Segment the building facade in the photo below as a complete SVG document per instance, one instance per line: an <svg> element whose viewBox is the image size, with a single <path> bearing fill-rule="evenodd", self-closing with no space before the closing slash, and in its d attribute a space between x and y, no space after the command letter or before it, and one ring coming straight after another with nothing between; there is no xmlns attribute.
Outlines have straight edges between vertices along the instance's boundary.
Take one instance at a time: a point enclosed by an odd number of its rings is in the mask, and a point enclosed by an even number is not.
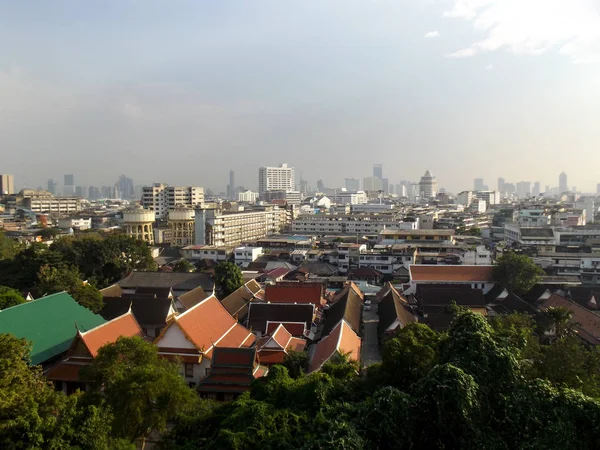
<svg viewBox="0 0 600 450"><path fill-rule="evenodd" d="M14 180L13 175L6 174L2 174L1 176L0 174L0 195L9 195L14 194Z"/></svg>
<svg viewBox="0 0 600 450"><path fill-rule="evenodd" d="M419 185L419 192L421 197L426 198L432 198L436 197L438 190L437 182L435 178L432 174L430 170L427 170L425 174L421 178Z"/></svg>
<svg viewBox="0 0 600 450"><path fill-rule="evenodd" d="M295 191L295 171L293 167L290 167L286 164L280 164L280 167L268 167L266 166L259 168L259 193L262 194L268 191L274 190Z"/></svg>
<svg viewBox="0 0 600 450"><path fill-rule="evenodd" d="M169 211L174 209L178 206L187 206L194 207L201 206L204 202L204 189L201 187L175 187L160 183L156 183L151 186L144 186L142 190L141 206L155 212L157 219L163 219L167 217Z"/></svg>
<svg viewBox="0 0 600 450"><path fill-rule="evenodd" d="M154 236L153 225L155 221L155 212L141 208L136 208L134 209L123 211L123 229L127 235L137 239L142 240L150 244L154 244Z"/></svg>
<svg viewBox="0 0 600 450"><path fill-rule="evenodd" d="M171 231L171 246L182 247L194 244L195 228L195 210L189 207L178 207L168 212L168 220L169 228Z"/></svg>

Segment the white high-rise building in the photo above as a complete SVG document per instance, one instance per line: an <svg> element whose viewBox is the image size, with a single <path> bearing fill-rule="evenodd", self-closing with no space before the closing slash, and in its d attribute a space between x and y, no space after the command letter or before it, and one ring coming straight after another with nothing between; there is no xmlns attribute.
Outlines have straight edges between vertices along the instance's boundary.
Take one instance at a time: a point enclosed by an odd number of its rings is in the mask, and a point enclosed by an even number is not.
<svg viewBox="0 0 600 450"><path fill-rule="evenodd" d="M419 192L421 197L426 198L432 198L436 197L438 191L437 182L435 178L432 174L430 170L427 170L425 174L421 178L419 185Z"/></svg>
<svg viewBox="0 0 600 450"><path fill-rule="evenodd" d="M295 191L295 171L293 167L290 167L286 164L280 164L280 167L259 167L259 193L261 194L268 191L274 190Z"/></svg>
<svg viewBox="0 0 600 450"><path fill-rule="evenodd" d="M569 191L567 179L567 175L565 172L561 172L559 176L559 195Z"/></svg>
<svg viewBox="0 0 600 450"><path fill-rule="evenodd" d="M151 186L144 186L142 190L142 196L141 203L143 207L155 212L156 219L162 219L167 217L168 212L178 206L189 206L194 207L203 205L204 201L204 191L202 187L175 187L160 183L156 183Z"/></svg>
<svg viewBox="0 0 600 450"><path fill-rule="evenodd" d="M2 174L1 176L0 174L0 196L3 195L7 195L14 194L14 180L13 175L6 174Z"/></svg>

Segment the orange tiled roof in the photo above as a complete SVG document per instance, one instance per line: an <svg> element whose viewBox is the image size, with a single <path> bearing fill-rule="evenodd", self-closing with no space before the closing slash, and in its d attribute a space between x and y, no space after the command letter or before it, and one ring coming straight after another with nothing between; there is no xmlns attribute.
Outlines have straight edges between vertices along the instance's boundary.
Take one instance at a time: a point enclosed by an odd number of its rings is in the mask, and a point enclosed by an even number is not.
<svg viewBox="0 0 600 450"><path fill-rule="evenodd" d="M309 373L321 368L323 364L332 358L336 353L341 354L347 354L351 360L360 361L361 339L344 320L341 320L328 336L320 340L317 344L310 362Z"/></svg>
<svg viewBox="0 0 600 450"><path fill-rule="evenodd" d="M92 329L83 333L79 332L79 336L86 346L92 357L96 357L99 349L103 346L109 343L114 343L119 337L124 336L129 337L138 336L143 337L143 333L139 325L130 311L126 313Z"/></svg>
<svg viewBox="0 0 600 450"><path fill-rule="evenodd" d="M410 272L411 280L416 281L451 282L489 282L493 281L492 272L493 266L489 265L483 266L459 265L410 265Z"/></svg>
<svg viewBox="0 0 600 450"><path fill-rule="evenodd" d="M283 324L280 324L270 337L268 336L261 339L258 344L258 352L260 363L271 364L277 364L282 363L288 351L300 351L304 350L306 343L305 339L293 337L291 333L287 330ZM266 347L266 345L271 342L277 344L278 348Z"/></svg>
<svg viewBox="0 0 600 450"><path fill-rule="evenodd" d="M206 353L209 354L215 346L222 347L246 347L251 346L255 339L250 331L238 323L228 312L218 299L213 295L207 298L179 316L176 316L169 326L173 326L176 323L196 347Z"/></svg>
<svg viewBox="0 0 600 450"><path fill-rule="evenodd" d="M265 301L272 303L290 303L324 305L325 301L322 296L322 285L319 283L293 283L295 284L279 285L270 285L266 287L265 294Z"/></svg>

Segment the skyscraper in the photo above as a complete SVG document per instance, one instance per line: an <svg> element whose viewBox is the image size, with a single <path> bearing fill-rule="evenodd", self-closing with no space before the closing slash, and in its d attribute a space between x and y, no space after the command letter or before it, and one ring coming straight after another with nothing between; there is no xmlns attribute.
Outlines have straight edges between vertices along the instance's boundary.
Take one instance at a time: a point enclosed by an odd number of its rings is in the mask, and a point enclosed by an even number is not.
<svg viewBox="0 0 600 450"><path fill-rule="evenodd" d="M14 180L13 175L6 174L2 174L1 176L0 174L0 195L7 195L14 194Z"/></svg>
<svg viewBox="0 0 600 450"><path fill-rule="evenodd" d="M419 195L424 198L432 198L436 197L438 190L437 182L435 178L432 174L430 170L427 170L421 178L419 185Z"/></svg>
<svg viewBox="0 0 600 450"><path fill-rule="evenodd" d="M322 179L318 179L320 180L317 180L317 190L320 192L324 192L326 188Z"/></svg>
<svg viewBox="0 0 600 450"><path fill-rule="evenodd" d="M565 172L561 172L559 176L559 195L565 192L568 192L568 184L567 175Z"/></svg>
<svg viewBox="0 0 600 450"><path fill-rule="evenodd" d="M541 182L538 181L534 182L532 193L533 196L539 196L541 190L540 183Z"/></svg>
<svg viewBox="0 0 600 450"><path fill-rule="evenodd" d="M381 179L383 178L382 164L374 164L373 167L373 177Z"/></svg>
<svg viewBox="0 0 600 450"><path fill-rule="evenodd" d="M502 193L503 192L505 191L505 182L504 178L500 177L498 179L498 191Z"/></svg>
<svg viewBox="0 0 600 450"><path fill-rule="evenodd" d="M69 196L73 196L75 194L75 190L74 175L72 174L65 174L64 176L63 195L69 197Z"/></svg>
<svg viewBox="0 0 600 450"><path fill-rule="evenodd" d="M477 178L475 179L474 180L474 190L476 191L480 191L485 190L484 185L484 179L482 178Z"/></svg>
<svg viewBox="0 0 600 450"><path fill-rule="evenodd" d="M363 190L367 192L373 192L382 190L382 182L381 178L375 177L365 177L363 180Z"/></svg>
<svg viewBox="0 0 600 450"><path fill-rule="evenodd" d="M55 195L56 193L56 184L55 180L51 179L48 179L47 184L47 191Z"/></svg>
<svg viewBox="0 0 600 450"><path fill-rule="evenodd" d="M360 181L359 179L349 178L345 178L345 187L348 192L355 192L360 190Z"/></svg>
<svg viewBox="0 0 600 450"><path fill-rule="evenodd" d="M520 181L522 182L518 182L516 186L517 196L521 198L525 198L530 196L531 192L531 183L528 181Z"/></svg>
<svg viewBox="0 0 600 450"><path fill-rule="evenodd" d="M229 175L229 183L227 187L227 197L230 199L235 199L236 195L235 180L235 172L232 170L230 170Z"/></svg>
<svg viewBox="0 0 600 450"><path fill-rule="evenodd" d="M125 176L126 175L121 175L118 180L116 184L118 188L120 195L122 199L133 199L135 196L134 188L134 184L132 179Z"/></svg>
<svg viewBox="0 0 600 450"><path fill-rule="evenodd" d="M272 190L285 190L286 192L295 191L295 171L293 167L288 167L287 164L280 164L279 167L266 167L266 166L259 168L259 193L263 193Z"/></svg>

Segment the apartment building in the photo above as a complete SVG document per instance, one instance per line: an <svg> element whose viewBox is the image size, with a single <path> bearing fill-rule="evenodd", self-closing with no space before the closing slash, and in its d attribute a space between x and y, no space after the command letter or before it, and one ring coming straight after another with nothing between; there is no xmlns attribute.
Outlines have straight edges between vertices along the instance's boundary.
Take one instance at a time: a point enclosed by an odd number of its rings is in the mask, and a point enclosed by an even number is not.
<svg viewBox="0 0 600 450"><path fill-rule="evenodd" d="M393 228L397 227L401 220L390 214L341 215L311 214L303 214L293 221L291 230L295 233L306 233L315 235L336 234L377 234L385 228Z"/></svg>
<svg viewBox="0 0 600 450"><path fill-rule="evenodd" d="M288 227L290 217L285 209L277 207L267 207L261 210L253 210L234 213L229 213L216 209L197 209L195 219L195 245L210 245L232 249L239 246L243 243L255 241L268 235L280 233Z"/></svg>
<svg viewBox="0 0 600 450"><path fill-rule="evenodd" d="M142 189L142 196L141 203L144 208L154 211L157 219L163 219L167 217L169 211L174 209L178 206L189 206L193 207L202 206L204 202L204 189L201 187L182 187L170 186L160 183L156 183L151 186L144 186Z"/></svg>
<svg viewBox="0 0 600 450"><path fill-rule="evenodd" d="M334 202L338 204L351 205L360 205L368 203L368 197L364 191L357 191L355 192L337 192L333 198Z"/></svg>
<svg viewBox="0 0 600 450"><path fill-rule="evenodd" d="M11 207L19 207L30 210L36 213L66 214L71 214L79 212L82 208L80 199L76 197L56 197L48 191L25 189L18 194L10 196L7 202L7 206Z"/></svg>
<svg viewBox="0 0 600 450"><path fill-rule="evenodd" d="M276 190L291 191L295 191L295 171L293 167L290 167L286 164L281 164L277 167L269 167L265 166L259 168L259 193L262 194L268 191Z"/></svg>

